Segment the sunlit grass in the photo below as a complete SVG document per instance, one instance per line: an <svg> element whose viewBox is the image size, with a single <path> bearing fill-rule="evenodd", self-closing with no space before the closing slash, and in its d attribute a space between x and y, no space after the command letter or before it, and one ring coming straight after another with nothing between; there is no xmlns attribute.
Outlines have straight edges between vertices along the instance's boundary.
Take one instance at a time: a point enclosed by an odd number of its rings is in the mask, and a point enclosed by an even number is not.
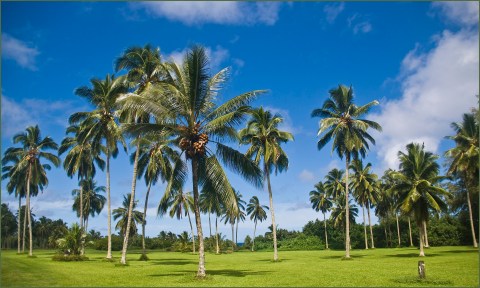
<svg viewBox="0 0 480 288"><path fill-rule="evenodd" d="M140 253L128 253L129 266L118 265L120 254L115 251L116 262L104 262L105 252L87 250L88 262L58 262L50 260L55 251L33 251L37 258L29 258L24 255L17 255L15 251L2 251L1 262L1 287L20 286L98 286L236 286L403 286L479 286L479 251L468 247L433 247L426 250L427 257L419 258L417 249L411 248L356 250L351 251L352 261L341 261L344 251L279 251L280 262L272 262L273 252L240 252L218 255L206 254L207 279L201 280L195 278L199 255L171 252L152 252L148 253L149 261L138 261ZM427 278L423 280L418 279L417 264L420 259L425 261Z"/></svg>

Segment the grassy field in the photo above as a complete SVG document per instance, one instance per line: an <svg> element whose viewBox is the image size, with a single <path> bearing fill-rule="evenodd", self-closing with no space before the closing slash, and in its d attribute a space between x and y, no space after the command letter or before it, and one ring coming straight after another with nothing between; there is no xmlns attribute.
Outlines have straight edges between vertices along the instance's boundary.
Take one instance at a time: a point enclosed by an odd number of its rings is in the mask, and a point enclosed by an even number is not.
<svg viewBox="0 0 480 288"><path fill-rule="evenodd" d="M89 250L86 255L91 259L85 262L58 262L50 260L55 251L33 251L37 258L29 258L25 255L17 255L15 251L2 251L1 260L1 287L25 286L97 286L143 286L271 286L441 286L479 286L479 257L478 250L467 247L433 247L426 250L427 257L419 258L417 249L413 248L352 250L353 261L341 260L344 251L280 251L281 262L272 262L272 252L238 252L231 254L206 254L207 279L203 280L194 279L199 256L186 253L166 252L149 252L150 261L146 262L138 261L139 253L128 254L129 266L118 265L119 252L115 252L116 262L104 262L105 252ZM420 281L417 275L417 260L425 260L427 279Z"/></svg>

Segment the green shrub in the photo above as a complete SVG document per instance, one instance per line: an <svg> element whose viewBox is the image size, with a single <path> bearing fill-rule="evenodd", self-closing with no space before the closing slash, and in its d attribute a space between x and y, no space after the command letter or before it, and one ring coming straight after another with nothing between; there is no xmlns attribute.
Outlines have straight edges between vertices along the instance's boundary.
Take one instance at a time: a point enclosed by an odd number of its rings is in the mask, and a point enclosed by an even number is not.
<svg viewBox="0 0 480 288"><path fill-rule="evenodd" d="M90 259L86 256L78 255L55 254L52 258L52 260L57 261L69 262L76 261L86 261Z"/></svg>

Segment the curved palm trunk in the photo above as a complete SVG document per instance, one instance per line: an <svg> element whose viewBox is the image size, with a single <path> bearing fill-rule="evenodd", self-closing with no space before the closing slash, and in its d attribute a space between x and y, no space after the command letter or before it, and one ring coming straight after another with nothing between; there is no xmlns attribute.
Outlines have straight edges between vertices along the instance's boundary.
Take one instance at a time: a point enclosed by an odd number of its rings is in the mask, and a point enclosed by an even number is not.
<svg viewBox="0 0 480 288"><path fill-rule="evenodd" d="M396 218L397 230L398 246L399 247L401 246L401 242L400 233L399 222L398 215L399 214L395 213Z"/></svg>
<svg viewBox="0 0 480 288"><path fill-rule="evenodd" d="M325 236L326 245L326 249L329 249L328 242L327 229L326 222L325 213L323 213L324 218L324 222Z"/></svg>
<svg viewBox="0 0 480 288"><path fill-rule="evenodd" d="M17 229L17 243L18 249L17 253L20 253L21 251L21 197L19 194L19 207L18 212Z"/></svg>
<svg viewBox="0 0 480 288"><path fill-rule="evenodd" d="M191 230L192 234L192 250L194 254L195 252L195 239L194 235L195 236L192 224L190 215L188 210L187 209L187 214Z"/></svg>
<svg viewBox="0 0 480 288"><path fill-rule="evenodd" d="M33 256L33 248L32 229L31 217L30 202L30 194L31 170L31 165L30 163L29 167L27 185L27 196L26 200L27 212L27 217L29 229L29 256Z"/></svg>
<svg viewBox="0 0 480 288"><path fill-rule="evenodd" d="M367 201L367 209L368 219L370 231L371 244L371 248L373 249L375 248L374 243L373 231L371 222L370 213L370 208L369 201Z"/></svg>
<svg viewBox="0 0 480 288"><path fill-rule="evenodd" d="M427 226L426 221L423 221L424 236L425 242L425 248L429 248L428 237L427 230Z"/></svg>
<svg viewBox="0 0 480 288"><path fill-rule="evenodd" d="M350 159L348 153L346 156L346 183L345 197L346 205L345 203L346 211L346 243L345 248L346 246L346 251L345 258L350 258L350 240L349 225L350 227L349 218L349 197L348 199L349 193L348 187L349 181L349 165Z"/></svg>
<svg viewBox="0 0 480 288"><path fill-rule="evenodd" d="M408 217L409 234L410 242L410 246L413 247L412 233L411 228L410 217Z"/></svg>
<svg viewBox="0 0 480 288"><path fill-rule="evenodd" d="M365 245L365 249L368 249L367 231L366 225L365 212L364 205L362 205L363 220L364 228L364 237Z"/></svg>
<svg viewBox="0 0 480 288"><path fill-rule="evenodd" d="M112 259L111 244L111 207L110 186L110 151L108 147L107 150L106 168L106 172L107 198L107 209L108 217L107 221L108 225L107 244L107 254L106 259Z"/></svg>
<svg viewBox="0 0 480 288"><path fill-rule="evenodd" d="M218 229L218 218L216 215L216 235L215 233L216 241L216 254L219 254L220 252L219 244Z"/></svg>
<svg viewBox="0 0 480 288"><path fill-rule="evenodd" d="M199 202L198 179L198 165L197 160L194 156L192 159L192 175L194 203L194 207L195 217L197 229L197 233L199 240L199 262L197 274L197 278L204 278L206 275L205 261L203 233L201 223L200 213L199 206Z"/></svg>
<svg viewBox="0 0 480 288"><path fill-rule="evenodd" d="M257 223L255 220L254 233L253 233L252 248L251 250L253 253L254 249L255 238L256 230Z"/></svg>
<svg viewBox="0 0 480 288"><path fill-rule="evenodd" d="M420 252L419 256L422 257L424 257L425 256L424 251L424 245L423 240L424 236L423 221L421 221L418 223L419 235L420 240L419 242L420 248Z"/></svg>
<svg viewBox="0 0 480 288"><path fill-rule="evenodd" d="M272 232L273 236L274 252L274 261L278 261L277 241L276 232L275 216L274 211L273 202L273 198L270 180L270 176L269 171L267 164L265 164L265 174L267 178L268 188L269 195L270 207L272 222Z"/></svg>
<svg viewBox="0 0 480 288"><path fill-rule="evenodd" d="M27 205L25 205L24 214L23 227L23 231L22 248L22 253L26 252L25 251L26 231L26 225L28 220L26 219L27 215L27 209L28 209Z"/></svg>
<svg viewBox="0 0 480 288"><path fill-rule="evenodd" d="M145 255L146 255L145 241L145 233L146 217L148 201L150 191L152 183L153 182L149 182L148 188L146 193L144 209L143 217L142 222L142 254Z"/></svg>
<svg viewBox="0 0 480 288"><path fill-rule="evenodd" d="M128 245L130 231L133 211L133 207L135 200L136 185L138 161L140 144L138 142L136 149L135 157L134 161L133 174L132 182L131 195L128 212L127 219L127 225L124 239L123 244L121 260L121 264L125 265L126 263L126 257Z"/></svg>
<svg viewBox="0 0 480 288"><path fill-rule="evenodd" d="M473 243L473 247L476 248L478 247L474 225L473 220L471 204L470 195L469 189L467 187L467 200L469 215L470 224L471 228Z"/></svg>

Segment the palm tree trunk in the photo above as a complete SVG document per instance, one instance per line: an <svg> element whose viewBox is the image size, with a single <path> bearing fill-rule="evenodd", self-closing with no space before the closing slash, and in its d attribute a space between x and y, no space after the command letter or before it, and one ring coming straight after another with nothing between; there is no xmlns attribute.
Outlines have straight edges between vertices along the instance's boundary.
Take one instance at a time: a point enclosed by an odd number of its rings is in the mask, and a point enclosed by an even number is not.
<svg viewBox="0 0 480 288"><path fill-rule="evenodd" d="M83 185L82 181L80 187L80 217L79 219L80 223L80 227L81 229L84 228L83 214ZM85 238L83 235L85 231L85 229L82 234L81 241L81 252L80 250L81 255L84 255L85 249Z"/></svg>
<svg viewBox="0 0 480 288"><path fill-rule="evenodd" d="M396 212L395 214L396 218L397 230L398 243L398 247L402 246L401 245L400 231L399 224L398 214Z"/></svg>
<svg viewBox="0 0 480 288"><path fill-rule="evenodd" d="M255 239L256 229L257 223L255 220L254 230L252 244L252 248L251 250L253 253L254 249L254 245Z"/></svg>
<svg viewBox="0 0 480 288"><path fill-rule="evenodd" d="M199 240L199 262L197 274L197 278L204 278L206 275L205 260L203 234L201 223L200 213L199 206L199 202L198 179L198 165L197 160L195 155L192 159L192 172L194 204L195 217L197 229L197 233Z"/></svg>
<svg viewBox="0 0 480 288"><path fill-rule="evenodd" d="M216 239L216 254L219 254L220 252L219 244L218 229L218 216L216 216L216 221L215 219L216 225L216 231L215 235Z"/></svg>
<svg viewBox="0 0 480 288"><path fill-rule="evenodd" d="M384 228L385 237L385 241L386 243L385 242L387 249L389 247L388 242L388 238L386 226Z"/></svg>
<svg viewBox="0 0 480 288"><path fill-rule="evenodd" d="M469 189L467 187L467 200L469 215L470 224L471 228L473 243L473 247L476 248L478 247L474 225L473 220L471 204L470 195Z"/></svg>
<svg viewBox="0 0 480 288"><path fill-rule="evenodd" d="M234 233L234 223L231 223L232 231L232 252L234 252L235 248Z"/></svg>
<svg viewBox="0 0 480 288"><path fill-rule="evenodd" d="M425 243L425 248L429 248L428 238L427 229L427 225L425 219L423 222L424 235Z"/></svg>
<svg viewBox="0 0 480 288"><path fill-rule="evenodd" d="M350 258L350 240L349 225L350 227L349 218L349 197L348 199L349 193L348 187L349 181L349 163L350 158L347 151L346 160L346 173L345 184L346 188L345 193L345 197L346 205L345 203L346 215L346 243L345 248L346 246L346 251L345 258Z"/></svg>
<svg viewBox="0 0 480 288"><path fill-rule="evenodd" d="M425 256L424 251L424 246L423 239L424 235L424 230L422 226L423 226L423 221L419 222L418 223L419 234L420 242L420 252L419 256L422 257L424 257Z"/></svg>
<svg viewBox="0 0 480 288"><path fill-rule="evenodd" d="M87 217L85 219L85 226L84 224L85 229L85 233L87 233L88 229L88 218L89 218L87 213Z"/></svg>
<svg viewBox="0 0 480 288"><path fill-rule="evenodd" d="M106 259L110 260L111 258L112 260L111 243L111 207L110 186L110 151L108 147L107 147L106 168L106 175L107 195L107 212L108 214L107 219L108 226L107 243L107 254Z"/></svg>
<svg viewBox="0 0 480 288"><path fill-rule="evenodd" d="M144 209L143 217L142 222L142 255L146 255L145 240L145 231L146 221L146 217L148 202L149 195L152 183L153 182L149 181L148 188L146 193Z"/></svg>
<svg viewBox="0 0 480 288"><path fill-rule="evenodd" d="M328 242L327 229L326 222L325 213L323 213L324 218L324 222L325 236L326 245L326 249L329 249Z"/></svg>
<svg viewBox="0 0 480 288"><path fill-rule="evenodd" d="M364 205L362 205L363 220L364 228L364 235L365 245L365 249L369 250L368 249L368 248L367 231L366 225L365 212Z"/></svg>
<svg viewBox="0 0 480 288"><path fill-rule="evenodd" d="M211 224L211 220L210 217L211 215L210 210L208 214L209 220L209 229L210 235L209 233L211 239L212 236Z"/></svg>
<svg viewBox="0 0 480 288"><path fill-rule="evenodd" d="M192 234L192 250L194 254L195 252L195 240L194 236L195 236L192 224L190 215L188 210L187 209L187 214L191 230Z"/></svg>
<svg viewBox="0 0 480 288"><path fill-rule="evenodd" d="M27 205L25 205L24 214L23 227L23 231L22 248L22 253L26 252L25 251L25 247L26 231L26 225L28 220L27 219L27 209L28 209Z"/></svg>
<svg viewBox="0 0 480 288"><path fill-rule="evenodd" d="M31 170L31 164L29 164L28 178L27 183L27 196L26 200L27 212L27 217L29 229L29 256L33 256L33 248L32 229L31 213L30 206L30 194Z"/></svg>
<svg viewBox="0 0 480 288"><path fill-rule="evenodd" d="M236 227L236 231L235 238L236 239L235 242L236 246L238 243L238 231L239 219L237 219Z"/></svg>
<svg viewBox="0 0 480 288"><path fill-rule="evenodd" d="M371 222L370 213L370 208L369 201L367 201L367 211L369 224L370 232L371 244L371 248L373 249L375 248L374 243L373 231Z"/></svg>
<svg viewBox="0 0 480 288"><path fill-rule="evenodd" d="M409 234L410 242L410 246L413 247L412 233L411 228L410 217L408 217Z"/></svg>
<svg viewBox="0 0 480 288"><path fill-rule="evenodd" d="M277 241L276 232L275 216L274 212L273 201L272 191L271 187L269 170L267 164L264 165L265 172L266 178L267 176L268 189L269 195L270 207L272 222L272 232L273 236L274 252L274 261L278 261Z"/></svg>
<svg viewBox="0 0 480 288"><path fill-rule="evenodd" d="M21 197L19 193L19 207L18 212L17 229L17 243L18 249L17 253L20 253L21 251Z"/></svg>
<svg viewBox="0 0 480 288"><path fill-rule="evenodd" d="M129 206L127 218L127 225L123 244L121 260L121 264L125 265L126 263L126 257L128 244L132 218L133 211L133 207L135 200L136 185L137 175L138 160L140 148L140 144L138 143L137 143L135 156L134 161L133 172L131 192L131 196ZM138 141L138 136L137 139Z"/></svg>

